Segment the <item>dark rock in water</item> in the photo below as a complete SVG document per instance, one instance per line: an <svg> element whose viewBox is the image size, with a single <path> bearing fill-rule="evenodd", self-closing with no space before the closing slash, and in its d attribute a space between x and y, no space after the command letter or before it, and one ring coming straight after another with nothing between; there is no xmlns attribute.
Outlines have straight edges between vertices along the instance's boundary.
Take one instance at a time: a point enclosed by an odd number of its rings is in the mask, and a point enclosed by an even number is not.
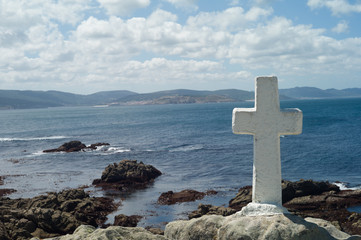
<svg viewBox="0 0 361 240"><path fill-rule="evenodd" d="M320 218L332 222L335 226L339 226L341 230L350 234L356 234L361 235L361 213L352 213L347 210L348 207L353 206L361 205L361 190L344 190L339 192L333 191L325 192L321 194L317 195L310 195L294 198L283 205L292 213L299 215L303 217L309 217Z"/></svg>
<svg viewBox="0 0 361 240"><path fill-rule="evenodd" d="M110 145L109 143L99 143L91 144L91 145L87 147L86 145L79 141L71 141L66 143L65 143L61 146L55 149L50 149L42 151L45 153L58 152L76 152L81 151L86 149L90 149L94 150L98 148L96 147Z"/></svg>
<svg viewBox="0 0 361 240"><path fill-rule="evenodd" d="M347 210L347 207L361 205L361 190L346 190L340 191L338 186L325 182L318 182L310 180L301 180L296 182L282 181L282 188L283 206L287 208L290 212L303 217L309 217L320 218L332 222L335 226L339 226L341 230L350 234L357 234L361 235L361 213L352 213ZM238 210L252 201L252 186L247 186L240 189L236 197L229 202L229 207Z"/></svg>
<svg viewBox="0 0 361 240"><path fill-rule="evenodd" d="M74 152L81 151L81 150L86 148L86 145L82 143L79 141L72 141L65 143L61 146L55 149L50 149L42 151L45 153L56 152Z"/></svg>
<svg viewBox="0 0 361 240"><path fill-rule="evenodd" d="M160 197L158 199L158 204L165 205L170 205L182 202L188 202L203 199L206 195L210 195L218 193L215 191L200 192L193 190L184 190L180 192L167 191L169 192L162 193Z"/></svg>
<svg viewBox="0 0 361 240"><path fill-rule="evenodd" d="M72 233L76 228L82 224L97 226L102 226L106 220L106 216L113 211L117 209L118 205L114 204L112 199L102 197L98 198L91 197L81 189L73 189L55 193L49 193L46 195L39 196L29 199L18 199L0 198L0 240L21 239L28 239L34 237L44 238L53 237L65 234Z"/></svg>
<svg viewBox="0 0 361 240"><path fill-rule="evenodd" d="M138 223L142 217L137 215L127 216L123 214L121 214L116 216L115 217L114 224L112 225L116 226L131 227L136 227Z"/></svg>
<svg viewBox="0 0 361 240"><path fill-rule="evenodd" d="M300 197L310 195L318 195L324 192L333 191L339 192L340 191L339 187L335 185L328 182L322 182L324 181L319 182L311 180L302 180L294 182L283 180L282 183L282 199L283 203L285 203L296 197Z"/></svg>
<svg viewBox="0 0 361 240"><path fill-rule="evenodd" d="M228 207L228 208L220 206L216 206L201 204L199 204L198 209L189 214L188 217L189 219L196 218L200 217L204 215L217 215L228 216L233 214L237 212L237 211L233 209Z"/></svg>
<svg viewBox="0 0 361 240"><path fill-rule="evenodd" d="M159 170L154 167L150 165L146 165L142 162L137 163L137 160L123 160L118 163L111 164L106 167L102 174L101 179L95 179L93 182L94 185L102 187L106 189L110 189L125 190L141 188L145 187L149 183L162 174Z"/></svg>
<svg viewBox="0 0 361 240"><path fill-rule="evenodd" d="M14 189L0 189L0 197L10 194L16 192L16 190Z"/></svg>
<svg viewBox="0 0 361 240"><path fill-rule="evenodd" d="M94 143L96 144L92 144L89 146L87 148L95 150L96 149L98 148L96 147L104 146L108 146L111 144L107 143Z"/></svg>
<svg viewBox="0 0 361 240"><path fill-rule="evenodd" d="M310 195L318 195L324 192L333 191L338 192L340 191L339 187L333 184L326 182L319 182L311 180L302 180L294 182L283 180L282 183L282 200L283 204L293 199L293 198L305 196ZM252 186L245 186L240 189L235 198L231 199L229 203L229 207L239 210L250 202L252 201Z"/></svg>

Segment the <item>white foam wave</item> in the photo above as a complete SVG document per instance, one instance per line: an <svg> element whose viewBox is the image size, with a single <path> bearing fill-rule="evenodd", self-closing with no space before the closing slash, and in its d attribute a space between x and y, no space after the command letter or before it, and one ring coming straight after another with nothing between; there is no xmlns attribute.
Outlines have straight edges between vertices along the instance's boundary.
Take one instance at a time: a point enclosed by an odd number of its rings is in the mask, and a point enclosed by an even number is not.
<svg viewBox="0 0 361 240"><path fill-rule="evenodd" d="M4 142L19 141L37 141L48 140L61 139L70 138L66 136L48 136L46 137L37 137L21 138L0 138L0 142Z"/></svg>
<svg viewBox="0 0 361 240"><path fill-rule="evenodd" d="M361 186L353 187L351 187L351 188L347 186L347 183L339 182L335 182L332 184L334 184L340 188L340 190L356 190L361 189Z"/></svg>
<svg viewBox="0 0 361 240"><path fill-rule="evenodd" d="M129 149L122 147L116 147L103 146L99 147L95 150L101 152L102 155L107 155L120 153L129 152L132 150L130 149Z"/></svg>
<svg viewBox="0 0 361 240"><path fill-rule="evenodd" d="M30 155L33 156L40 156L45 154L47 154L42 151L37 151L39 152L35 152Z"/></svg>
<svg viewBox="0 0 361 240"><path fill-rule="evenodd" d="M191 151L200 150L204 148L202 144L197 144L193 145L183 145L170 150L168 151L171 152L184 152Z"/></svg>

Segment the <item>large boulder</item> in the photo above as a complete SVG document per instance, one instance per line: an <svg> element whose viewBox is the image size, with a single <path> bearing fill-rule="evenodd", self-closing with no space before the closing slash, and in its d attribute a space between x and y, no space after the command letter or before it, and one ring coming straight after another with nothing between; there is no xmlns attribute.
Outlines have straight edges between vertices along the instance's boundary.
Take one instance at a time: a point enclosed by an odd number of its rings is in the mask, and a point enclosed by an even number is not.
<svg viewBox="0 0 361 240"><path fill-rule="evenodd" d="M311 239L325 240L336 239L361 239L355 236L353 237L334 228L330 231L324 225L320 226L315 223L307 221L300 217L288 214L286 215L281 214L270 216L244 216L240 214L236 214L226 217L215 215L207 215L200 218L192 219L188 221L182 220L169 223L166 227L165 232L166 239L181 240L189 240L193 239L202 240L216 239L221 240L235 240L244 239L251 240L274 239L290 239L294 240Z"/></svg>
<svg viewBox="0 0 361 240"><path fill-rule="evenodd" d="M155 180L154 179L162 174L160 171L151 165L147 165L142 162L138 162L135 160L123 160L118 163L111 164L106 167L102 174L101 179L95 179L93 182L94 185L103 187L104 188L114 188L120 190L124 190L140 188L144 187L151 182Z"/></svg>
<svg viewBox="0 0 361 240"><path fill-rule="evenodd" d="M92 226L82 225L77 228L74 232L75 233L55 238L50 238L46 240L75 240L73 239L92 240L98 239L107 240L112 240L116 239L121 240L167 240L164 236L154 234L148 231L143 228L136 227L134 228L128 227L112 226L105 229L97 229ZM39 238L34 238L30 240L39 240Z"/></svg>

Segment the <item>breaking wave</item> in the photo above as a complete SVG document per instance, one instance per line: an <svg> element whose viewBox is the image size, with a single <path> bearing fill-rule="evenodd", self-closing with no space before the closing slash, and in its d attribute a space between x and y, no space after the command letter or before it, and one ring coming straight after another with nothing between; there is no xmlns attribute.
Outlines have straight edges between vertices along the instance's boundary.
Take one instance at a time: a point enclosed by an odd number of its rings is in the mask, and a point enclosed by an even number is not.
<svg viewBox="0 0 361 240"><path fill-rule="evenodd" d="M63 139L70 138L67 136L48 136L46 137L37 137L21 138L0 138L0 142L4 142L21 141L37 141L50 140L59 139Z"/></svg>
<svg viewBox="0 0 361 240"><path fill-rule="evenodd" d="M185 152L199 150L203 149L205 147L201 144L196 144L192 145L183 145L175 147L169 150L169 152Z"/></svg>

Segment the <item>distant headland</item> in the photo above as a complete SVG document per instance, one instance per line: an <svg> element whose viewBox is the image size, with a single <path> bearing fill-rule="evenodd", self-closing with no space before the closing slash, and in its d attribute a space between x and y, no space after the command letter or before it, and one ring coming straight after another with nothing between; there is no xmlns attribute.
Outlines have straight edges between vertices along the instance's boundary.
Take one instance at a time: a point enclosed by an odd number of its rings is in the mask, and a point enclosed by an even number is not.
<svg viewBox="0 0 361 240"><path fill-rule="evenodd" d="M209 103L230 102L240 102L254 99L254 92L234 89L230 89L211 91L202 91L182 89L174 90L162 91L142 94L126 90L108 91L97 92L93 94L85 95L56 91L32 91L28 90L24 91L16 90L0 90L0 110L9 109L19 109L42 108L54 107L77 106L96 106L131 105L173 104ZM312 87L294 87L296 88L282 89L279 90L281 100L304 99L348 98L351 97L361 97L361 88L349 88L341 90L333 89L328 89L324 90Z"/></svg>

